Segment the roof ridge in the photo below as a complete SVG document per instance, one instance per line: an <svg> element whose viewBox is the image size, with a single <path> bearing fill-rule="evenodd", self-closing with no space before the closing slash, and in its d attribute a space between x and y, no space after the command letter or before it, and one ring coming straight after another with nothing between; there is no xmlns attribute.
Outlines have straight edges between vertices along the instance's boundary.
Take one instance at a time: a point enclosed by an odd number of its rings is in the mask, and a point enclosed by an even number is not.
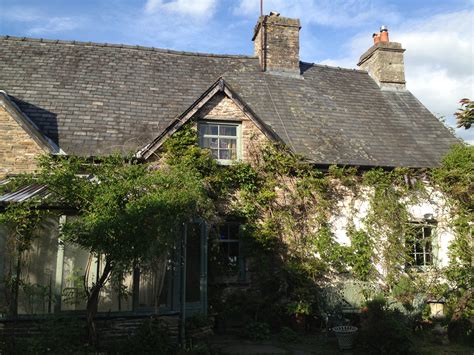
<svg viewBox="0 0 474 355"><path fill-rule="evenodd" d="M193 56L210 57L224 58L247 59L256 59L256 56L228 54L219 54L196 52L181 51L161 48L142 46L138 45L118 44L110 43L90 42L71 40L59 40L25 37L21 37L5 35L0 36L0 40L24 41L31 42L49 43L56 44L69 44L87 46L102 47L117 48L137 50L150 51L168 54Z"/></svg>
<svg viewBox="0 0 474 355"><path fill-rule="evenodd" d="M302 63L300 64L310 65L312 66L324 68L336 70L347 71L354 72L367 73L367 71L365 70L354 68L346 68L337 66L333 66L322 64L320 64L308 62L299 61Z"/></svg>

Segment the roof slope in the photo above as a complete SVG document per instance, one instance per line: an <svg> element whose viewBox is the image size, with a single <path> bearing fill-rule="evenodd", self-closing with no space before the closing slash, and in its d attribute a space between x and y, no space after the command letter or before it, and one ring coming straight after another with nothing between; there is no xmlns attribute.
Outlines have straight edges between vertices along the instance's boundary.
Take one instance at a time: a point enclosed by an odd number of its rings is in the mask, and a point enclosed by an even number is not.
<svg viewBox="0 0 474 355"><path fill-rule="evenodd" d="M116 151L129 153L150 142L164 129L171 120L183 111L225 71L258 71L257 59L249 57L203 55L130 46L104 45L58 41L44 41L2 37L0 41L0 89L5 90L22 110L32 119L41 130L61 147L66 153L85 156L102 155Z"/></svg>
<svg viewBox="0 0 474 355"><path fill-rule="evenodd" d="M409 91L382 91L366 72L357 70L341 69L302 63L302 69L305 80L260 73L250 74L229 73L223 76L231 88L251 107L255 114L273 129L285 143L317 164L335 164L366 166L387 166L428 167L437 165L442 157L457 140Z"/></svg>
<svg viewBox="0 0 474 355"><path fill-rule="evenodd" d="M189 108L221 76L262 121L276 132L279 137L297 152L320 164L340 164L378 166L403 166L424 167L436 165L456 139L407 91L382 91L366 72L333 68L302 63L303 79L261 73L255 57L209 55L159 50L150 48L57 41L45 41L2 37L0 41L0 89L5 90L38 127L68 154L85 155L102 155L117 151L124 152L135 151L153 141L176 118Z"/></svg>

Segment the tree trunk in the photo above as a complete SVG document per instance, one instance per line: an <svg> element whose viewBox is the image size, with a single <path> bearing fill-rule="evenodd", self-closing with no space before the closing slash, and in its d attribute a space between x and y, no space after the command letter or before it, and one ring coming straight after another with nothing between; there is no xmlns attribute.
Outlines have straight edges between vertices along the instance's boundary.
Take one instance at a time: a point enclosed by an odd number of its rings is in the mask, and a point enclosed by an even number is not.
<svg viewBox="0 0 474 355"><path fill-rule="evenodd" d="M97 313L98 309L98 305L100 292L110 274L112 270L112 266L110 262L106 261L103 271L98 281L91 289L88 295L86 310L87 315L88 335L89 344L97 347L98 343L97 332L95 322L95 317Z"/></svg>
<svg viewBox="0 0 474 355"><path fill-rule="evenodd" d="M15 273L15 277L14 282L11 286L12 301L10 305L10 312L15 318L18 314L19 294L20 287L21 271L22 257L22 253L19 249L17 263Z"/></svg>

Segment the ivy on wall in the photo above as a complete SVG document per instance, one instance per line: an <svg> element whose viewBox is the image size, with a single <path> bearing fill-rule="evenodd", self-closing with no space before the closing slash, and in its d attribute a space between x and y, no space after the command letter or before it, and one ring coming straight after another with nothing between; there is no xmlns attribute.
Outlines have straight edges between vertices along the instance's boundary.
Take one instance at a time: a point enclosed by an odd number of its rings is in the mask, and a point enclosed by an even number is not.
<svg viewBox="0 0 474 355"><path fill-rule="evenodd" d="M257 272L270 272L277 276L278 281L272 280L279 291L291 288L289 279L297 280L293 296L306 287L302 280L309 280L314 283L343 272L363 281L383 282L389 291L409 280L409 285L422 285L416 280L420 276L406 269L407 255L405 237L409 231L410 206L426 200L433 191L442 192L451 213L451 227L456 235L450 246L450 266L445 270L435 270L439 277L444 277L450 282L444 289L430 290L424 285L422 290L440 294L455 289L453 304L472 288L472 273L473 169L473 147L461 145L454 147L441 166L433 170L403 169L386 170L377 168L367 170L334 166L320 170L282 145L271 143L265 145L248 161L224 167L217 164L208 152L199 148L196 130L190 122L168 139L159 155L149 168L154 169L177 165L190 168L196 175L216 206L207 213L203 218L215 224L224 215L238 216L246 221L244 233L249 252L258 257L262 266ZM348 200L350 205L345 229L350 241L348 245L339 243L334 232L334 217L345 213L344 205ZM362 214L354 204L358 200L368 200L368 210ZM268 281L268 275L263 274L260 279Z"/></svg>

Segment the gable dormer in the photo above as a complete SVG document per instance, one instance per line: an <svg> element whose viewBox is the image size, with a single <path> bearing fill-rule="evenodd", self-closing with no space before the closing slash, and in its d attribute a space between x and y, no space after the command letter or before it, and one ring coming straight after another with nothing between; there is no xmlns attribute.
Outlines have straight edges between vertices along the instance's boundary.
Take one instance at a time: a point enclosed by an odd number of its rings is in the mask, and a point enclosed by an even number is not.
<svg viewBox="0 0 474 355"><path fill-rule="evenodd" d="M141 149L136 153L137 157L149 161L157 150L158 151L165 141L185 124L190 121L195 122L195 128L199 137L199 143L202 148L209 149L211 153L220 164L227 165L237 161L251 162L261 146L270 140L279 140L275 133L255 116L233 91L228 86L222 78L217 81L197 100L183 113L170 124L165 131L152 142Z"/></svg>

